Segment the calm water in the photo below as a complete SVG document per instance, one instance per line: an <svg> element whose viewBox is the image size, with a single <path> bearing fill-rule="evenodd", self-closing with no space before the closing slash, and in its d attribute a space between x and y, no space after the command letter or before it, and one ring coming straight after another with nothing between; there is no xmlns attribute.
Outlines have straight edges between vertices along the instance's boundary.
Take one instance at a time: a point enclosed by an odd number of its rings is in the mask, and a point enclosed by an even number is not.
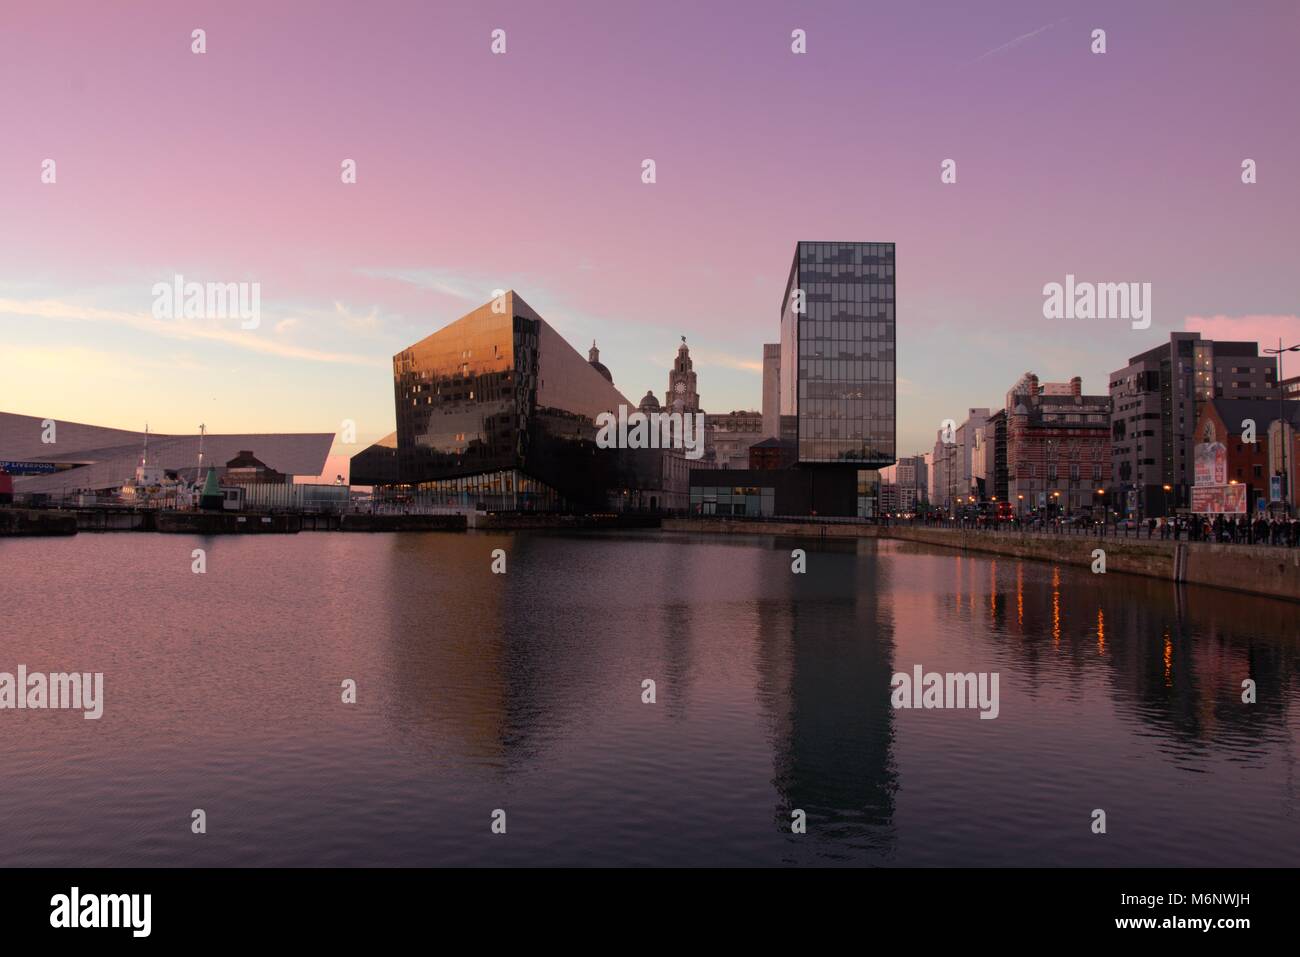
<svg viewBox="0 0 1300 957"><path fill-rule="evenodd" d="M72 539L0 540L0 671L105 671L105 709L99 722L73 712L0 710L0 865L414 865L465 864L1296 865L1300 852L1298 605L1222 592L888 542L828 547L793 540L696 538L656 533L594 537L539 534L339 534L221 538L84 533ZM998 671L1001 716L981 721L976 711L892 710L890 676L918 664L935 671ZM808 547L809 573L790 574L790 548ZM808 834L790 834L790 809L808 812ZM508 574L489 573L492 549L508 550ZM191 549L207 548L208 574L191 573ZM1090 833L1091 809L1106 809L1108 834ZM190 833L191 809L207 811L208 834ZM358 682L358 704L340 703L342 679ZM507 810L507 835L489 833L494 808ZM1241 704L1241 680L1258 682L1258 704ZM657 704L641 703L642 679L657 681Z"/></svg>

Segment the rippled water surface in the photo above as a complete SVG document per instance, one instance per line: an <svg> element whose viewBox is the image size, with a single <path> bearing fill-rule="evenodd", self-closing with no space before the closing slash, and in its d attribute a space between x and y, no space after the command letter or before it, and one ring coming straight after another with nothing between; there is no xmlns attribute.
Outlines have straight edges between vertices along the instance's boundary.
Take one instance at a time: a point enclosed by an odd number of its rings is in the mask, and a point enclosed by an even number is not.
<svg viewBox="0 0 1300 957"><path fill-rule="evenodd" d="M0 865L414 865L465 864L1296 865L1299 861L1297 604L1110 574L872 540L836 546L774 538L700 538L662 533L591 537L536 533L204 537L84 533L73 538L0 541L0 671L104 671L106 707L98 722L60 711L0 711ZM1000 716L982 721L974 710L893 710L890 676L919 664L926 670L999 673ZM808 574L792 575L790 550L808 549ZM508 574L490 573L492 549L507 549ZM207 574L191 573L191 549L207 549ZM807 811L807 834L790 833L791 809ZM192 809L206 810L207 834L190 833ZM491 812L506 809L507 834L490 833ZM341 703L341 681L356 680L358 703ZM1106 810L1107 834L1090 833L1094 808ZM1257 704L1241 703L1244 679L1257 682ZM655 680L657 703L642 704L642 680Z"/></svg>

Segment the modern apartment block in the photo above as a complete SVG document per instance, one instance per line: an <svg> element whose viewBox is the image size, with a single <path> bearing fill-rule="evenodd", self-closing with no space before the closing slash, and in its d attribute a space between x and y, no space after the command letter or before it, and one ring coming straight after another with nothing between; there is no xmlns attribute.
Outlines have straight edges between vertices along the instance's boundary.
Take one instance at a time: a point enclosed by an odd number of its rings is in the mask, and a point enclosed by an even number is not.
<svg viewBox="0 0 1300 957"><path fill-rule="evenodd" d="M987 419L984 430L985 449L983 459L986 495L991 500L1002 502L1011 501L1008 497L1007 436L1008 414L1006 408L994 413Z"/></svg>
<svg viewBox="0 0 1300 957"><path fill-rule="evenodd" d="M955 440L960 452L959 473L956 477L955 493L959 496L981 500L986 497L985 461L986 457L985 426L990 415L990 408L970 408L965 420L957 426Z"/></svg>
<svg viewBox="0 0 1300 957"><path fill-rule="evenodd" d="M970 408L962 422L953 421L951 429L941 428L936 432L936 440L932 455L934 474L931 503L943 508L950 508L968 501L973 497L980 501L987 495L984 463L986 458L985 431L990 412L988 408Z"/></svg>
<svg viewBox="0 0 1300 957"><path fill-rule="evenodd" d="M906 512L915 511L917 506L928 501L928 471L924 455L915 455L901 457L894 468L894 482L898 491L897 509Z"/></svg>
<svg viewBox="0 0 1300 957"><path fill-rule="evenodd" d="M962 456L961 451L955 440L955 430L951 432L942 428L936 431L936 438L931 457L930 482L930 503L940 508L949 508L954 504L959 484Z"/></svg>
<svg viewBox="0 0 1300 957"><path fill-rule="evenodd" d="M1195 425L1205 402L1217 399L1277 399L1278 391L1275 357L1259 355L1257 342L1209 341L1194 332L1174 332L1168 342L1131 358L1127 366L1110 374L1111 415L1114 481L1143 515L1163 515L1168 508L1187 506L1194 473Z"/></svg>

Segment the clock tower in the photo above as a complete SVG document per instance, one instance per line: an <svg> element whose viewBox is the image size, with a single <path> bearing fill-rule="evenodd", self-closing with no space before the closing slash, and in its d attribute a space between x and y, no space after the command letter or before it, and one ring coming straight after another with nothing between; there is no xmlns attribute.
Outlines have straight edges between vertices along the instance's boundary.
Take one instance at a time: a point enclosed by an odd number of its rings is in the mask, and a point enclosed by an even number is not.
<svg viewBox="0 0 1300 957"><path fill-rule="evenodd" d="M696 386L696 378L685 337L682 335L682 343L679 347L673 367L669 375L668 388L664 404L667 410L674 412L695 413L700 411L698 394Z"/></svg>

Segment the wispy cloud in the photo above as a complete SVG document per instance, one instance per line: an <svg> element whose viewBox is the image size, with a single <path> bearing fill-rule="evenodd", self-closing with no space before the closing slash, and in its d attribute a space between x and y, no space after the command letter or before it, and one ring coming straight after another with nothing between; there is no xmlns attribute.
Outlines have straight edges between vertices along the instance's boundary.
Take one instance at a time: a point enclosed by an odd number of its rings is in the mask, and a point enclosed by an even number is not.
<svg viewBox="0 0 1300 957"><path fill-rule="evenodd" d="M77 346L60 347L44 346L11 346L6 347L0 361L0 369L5 371L7 377L25 373L30 377L41 376L60 376L92 374L96 379L107 377L135 383L142 375L167 372L203 372L206 367L190 355L175 353L155 358L118 350L102 350Z"/></svg>
<svg viewBox="0 0 1300 957"><path fill-rule="evenodd" d="M1300 343L1300 316L1293 314L1249 314L1238 316L1219 315L1209 316L1187 316L1184 321L1184 330L1198 332L1206 339L1256 341L1263 347L1276 346L1277 340L1281 337L1284 347ZM1300 361L1293 359L1294 366L1300 366Z"/></svg>
<svg viewBox="0 0 1300 957"><path fill-rule="evenodd" d="M36 320L47 320L115 325L168 339L219 343L250 352L315 362L378 367L388 366L388 359L353 353L331 352L281 342L251 330L219 326L217 320L155 319L152 314L94 308L52 299L23 300L0 299L0 314Z"/></svg>
<svg viewBox="0 0 1300 957"><path fill-rule="evenodd" d="M761 374L763 370L763 364L761 359L744 358L722 352L717 352L692 346L691 351L691 356L696 365L702 367L711 366L734 369L755 374Z"/></svg>
<svg viewBox="0 0 1300 957"><path fill-rule="evenodd" d="M383 324L377 307L372 307L368 313L362 314L355 313L348 309L342 302L334 301L335 314L341 327L351 333L369 336L374 335L380 332Z"/></svg>
<svg viewBox="0 0 1300 957"><path fill-rule="evenodd" d="M1016 37L1011 40L976 57L970 64L977 63L988 58L1000 55L1011 50L1027 41L1066 21L1063 19L1052 23L1047 24L1029 32Z"/></svg>
<svg viewBox="0 0 1300 957"><path fill-rule="evenodd" d="M504 277L471 276L454 270L425 268L399 268L359 268L355 270L358 274L371 278L398 281L477 304L490 300L494 290L512 288Z"/></svg>

